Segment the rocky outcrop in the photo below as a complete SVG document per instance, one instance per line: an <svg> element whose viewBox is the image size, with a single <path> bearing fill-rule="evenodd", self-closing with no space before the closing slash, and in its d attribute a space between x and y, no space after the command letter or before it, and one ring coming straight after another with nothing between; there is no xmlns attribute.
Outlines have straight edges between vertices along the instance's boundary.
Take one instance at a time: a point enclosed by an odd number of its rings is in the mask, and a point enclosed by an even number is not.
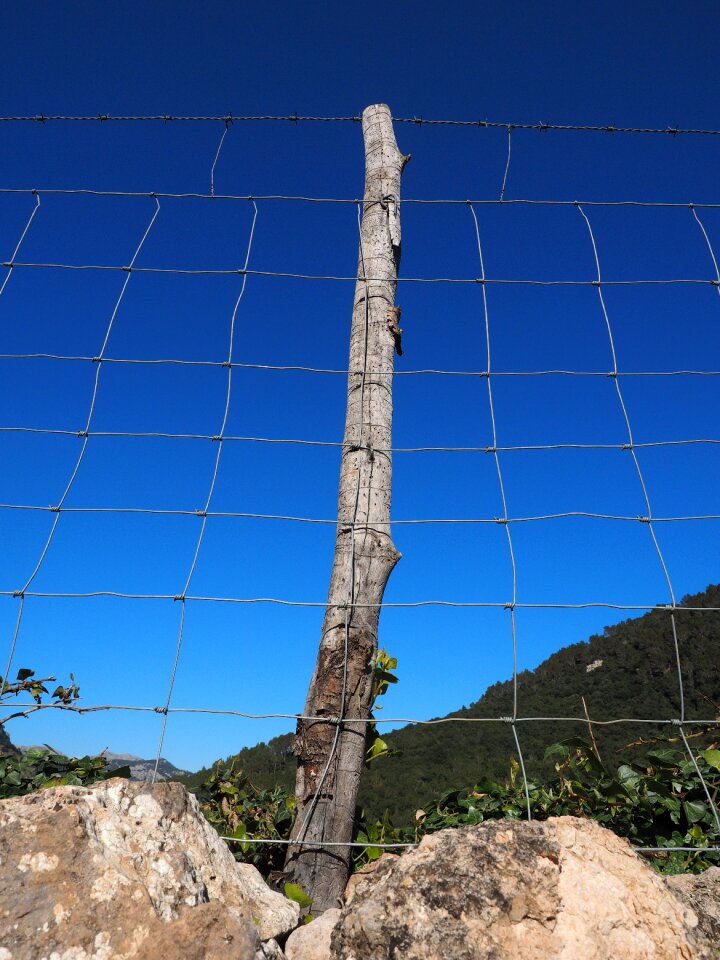
<svg viewBox="0 0 720 960"><path fill-rule="evenodd" d="M424 838L418 848L394 860L388 859L358 885L332 932L330 957L339 960L477 960L487 957L499 960L711 960L715 953L699 929L696 914L669 892L663 880L638 858L628 843L592 821L565 817L539 822L496 821L475 827L445 830Z"/></svg>
<svg viewBox="0 0 720 960"><path fill-rule="evenodd" d="M0 960L169 960L176 957L186 960L252 960L262 941L284 936L297 925L299 906L267 888L255 867L236 863L229 849L205 820L196 801L179 783L161 783L153 786L115 779L89 787L59 787L0 802ZM276 945L268 942L269 955L279 956Z"/></svg>
<svg viewBox="0 0 720 960"><path fill-rule="evenodd" d="M720 950L720 867L712 867L698 875L685 874L667 877L666 882L671 891L694 911L698 915L700 929L716 949Z"/></svg>

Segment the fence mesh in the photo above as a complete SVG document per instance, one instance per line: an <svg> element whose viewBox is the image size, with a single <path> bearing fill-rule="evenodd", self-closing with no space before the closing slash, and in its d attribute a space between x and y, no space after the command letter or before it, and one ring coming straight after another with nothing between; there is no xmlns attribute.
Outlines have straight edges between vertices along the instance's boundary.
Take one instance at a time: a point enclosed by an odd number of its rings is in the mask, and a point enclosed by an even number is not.
<svg viewBox="0 0 720 960"><path fill-rule="evenodd" d="M8 627L4 675L51 648L63 663L78 654L91 676L115 673L105 689L134 695L105 702L13 704L12 715L159 714L155 774L173 715L272 720L310 719L297 709L315 653L330 539L337 522L362 530L357 518L333 516L343 405L344 364L362 201L352 197L219 192L215 189L234 133L250 120L357 122L359 117L226 117L2 117L0 121L207 121L221 132L209 159L209 192L0 186L3 259L0 310L6 346L0 356L7 382L0 432L7 472L0 515L9 517L0 591ZM393 375L399 395L396 418L397 454L395 501L429 511L392 520L403 532L430 530L428 569L416 565L382 605L399 616L414 608L506 615L513 693L508 716L435 718L423 709L422 685L411 697L415 716L377 716L372 723L459 724L506 724L522 769L528 818L532 817L521 735L529 722L586 723L587 716L523 716L519 679L523 663L540 660L518 617L524 611L597 613L663 611L677 675L676 715L593 720L594 725L674 725L701 781L720 836L720 815L685 732L691 727L715 727L717 716L688 716L677 612L720 613L720 607L681 604L673 573L688 548L711 571L718 504L711 482L703 497L686 495L687 509L653 510L679 469L694 477L712 475L719 439L710 429L720 373L703 338L715 328L720 279L710 223L720 204L680 200L511 197L515 130L716 135L720 131L405 119L402 124L469 127L506 134L497 195L465 199L426 197L403 199L405 255L428 271L399 276L406 317L418 316L419 348L405 350L431 364L400 366ZM537 549L551 554L563 524L580 522L642 532L647 546L609 536L591 572L628 563L627 550L655 564L657 575L628 576L631 599L578 596L561 573L543 579L536 556L524 581L528 548L517 550L516 532L538 528ZM253 618L240 654L213 649L206 659L224 663L237 692L214 695L211 671L203 677L197 638L212 632L212 619L197 633L181 695L197 702L179 704L188 610L215 607L288 607L288 617L312 614L290 629L302 639L289 661L260 665L268 643L262 616ZM599 457L627 457L634 480L633 506L609 509L549 509L515 509L519 491L553 483L545 457L559 457L573 495L597 467ZM502 532L503 551L481 556L489 540L469 544L474 575L488 590L443 597L433 552L457 533L464 538ZM125 558L115 556L98 577L92 558L100 555L106 520L118 521L119 543L142 540L134 521L196 523L193 533L159 533L150 564L129 578ZM162 635L153 615L141 640L116 658L90 634L114 616L113 640L142 625L103 601L169 604L175 618L174 636ZM659 232L682 234L665 269L608 248L608 218L649 217L637 232L651 247ZM272 595L252 591L251 564L215 544L203 569L207 542L227 523L246 550L282 558ZM276 674L300 670L287 709L244 709L245 683L270 687ZM530 356L516 341L527 334L532 343L575 338L558 354L584 364L503 367L496 359ZM578 439L559 438L558 420L545 423L546 437L524 438L544 425L528 408L534 403L581 407ZM324 516L297 508L321 474ZM165 502L162 481L142 487L130 479L129 463L138 474L175 474ZM166 559L176 588L157 588L152 566ZM655 348L654 310L671 328L667 343ZM153 664L151 684L134 684L142 652ZM167 423L153 425L152 401L163 392ZM414 498L405 493L426 470L434 483ZM660 601L633 594L659 582L666 594ZM278 504L289 489L289 505L277 510L259 503L259 493ZM617 505L632 488L626 476L610 499ZM682 326L700 339L694 351L683 347ZM565 314L555 340L547 329L558 312ZM199 499L193 507L172 503L177 493ZM537 248L544 233L553 238L547 258ZM196 248L177 239L207 231ZM58 612L63 601L74 604L69 620ZM427 413L449 397L453 410ZM621 340L637 363L625 367ZM424 427L447 441L423 441ZM485 471L473 498L473 470ZM436 486L445 473L464 480ZM517 384L525 394L519 403L509 393ZM465 364L434 365L443 355ZM690 527L703 531L682 547ZM296 572L314 554L307 577ZM542 400L536 384L553 383ZM413 401L428 403L414 419ZM590 634L599 621L575 628ZM315 527L323 538L302 540ZM532 296L554 297L537 307ZM154 242L166 214L168 229ZM488 397L481 415L478 390Z"/></svg>

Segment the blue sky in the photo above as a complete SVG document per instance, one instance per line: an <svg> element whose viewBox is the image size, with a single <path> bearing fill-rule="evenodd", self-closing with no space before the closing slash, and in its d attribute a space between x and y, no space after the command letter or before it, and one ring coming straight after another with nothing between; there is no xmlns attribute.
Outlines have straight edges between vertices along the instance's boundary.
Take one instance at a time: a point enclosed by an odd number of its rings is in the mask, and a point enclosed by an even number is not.
<svg viewBox="0 0 720 960"><path fill-rule="evenodd" d="M2 40L0 114L357 114L369 102L388 102L396 116L717 128L717 9L709 3L681 4L454 4L441 15L431 3L365 4L361 13L327 4L130 3L28 3L7 12ZM223 123L5 123L0 130L0 187L207 193ZM65 678L74 670L87 703L162 704L167 693L181 610L173 601L28 597L13 663ZM514 130L505 197L511 199L719 202L720 138ZM188 602L173 706L291 713L301 710L315 655L323 608ZM668 588L646 525L577 517L513 525L520 603L667 602ZM472 701L512 669L509 615L504 609L388 608L382 613L380 642L399 658L401 682L388 699L387 715L430 718ZM32 589L53 593L97 590L176 595L188 576L199 529L197 516L64 512ZM333 549L333 524L210 517L189 592L195 595L323 601ZM214 173L217 194L355 197L362 191L362 142L358 124L235 123L229 127ZM120 304L105 355L111 358L224 361L240 276L134 273ZM513 284L487 288L494 371L566 370L610 371L609 342L595 288ZM237 313L233 358L246 363L345 368L353 283L250 276ZM97 356L125 278L124 272L15 268L0 298L1 352ZM200 509L207 499L217 448L209 440L92 437L65 506ZM605 296L621 371L717 370L720 299L711 285L607 286ZM393 535L403 555L385 595L390 604L433 599L506 602L513 583L504 530L497 524L397 525ZM222 420L228 373L221 366L106 364L102 367L92 430L217 434ZM612 380L605 377L496 377L493 385L499 445L618 444L628 439ZM228 441L224 447L211 509L332 519L336 513L338 448ZM628 451L573 449L501 453L510 517L576 510L636 516L646 511ZM711 256L690 208L587 206L605 280L714 278ZM155 211L154 199L43 193L18 258L19 262L127 265ZM588 280L596 269L587 228L576 207L477 204L488 278ZM228 435L337 442L342 438L345 385L342 375L239 369L233 375ZM402 181L406 198L498 200L507 158L506 130L399 124L398 145L413 156ZM252 269L352 276L358 254L355 205L260 201L249 264ZM485 369L484 308L479 285L401 283L405 353L396 368ZM245 260L253 212L249 201L160 198L160 210L139 255L137 266L234 270ZM397 453L394 468L393 518L493 518L502 512L493 459L483 452ZM485 380L472 377L400 376L395 379L395 446L488 446L492 437ZM86 361L0 359L0 425L81 430L87 418L96 366ZM637 443L717 437L717 377L627 378L620 381ZM403 277L477 277L480 271L471 213L463 203L403 207ZM77 461L79 437L0 431L0 503L48 506L57 502ZM718 514L718 445L644 447L637 452L656 516ZM115 712L76 717L46 712L9 728L17 742L50 742L70 752L112 749L154 755L161 721L155 714ZM288 722L179 714L170 716L163 755L189 769L290 728ZM518 665L528 667L626 614L604 609L554 610L517 610ZM678 598L718 580L717 521L658 523L658 537ZM38 561L54 516L46 512L0 509L0 591L22 587ZM0 194L0 253L9 259L36 203L32 193ZM9 649L19 600L1 596L0 639ZM720 209L699 211L714 248L720 251Z"/></svg>

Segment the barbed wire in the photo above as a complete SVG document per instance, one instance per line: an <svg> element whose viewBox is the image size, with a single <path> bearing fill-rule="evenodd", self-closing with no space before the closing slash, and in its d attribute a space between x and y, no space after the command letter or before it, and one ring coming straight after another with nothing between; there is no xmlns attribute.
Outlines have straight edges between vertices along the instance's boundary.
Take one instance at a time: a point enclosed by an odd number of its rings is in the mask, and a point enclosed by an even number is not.
<svg viewBox="0 0 720 960"><path fill-rule="evenodd" d="M82 195L96 197L110 197L164 199L173 200L197 199L215 201L226 200L262 203L275 201L322 204L349 204L359 206L375 205L378 201L369 201L355 197L324 197L288 194L230 194L195 192L168 192L152 190L103 190L91 188L58 188L0 187L0 194L38 196L49 195ZM516 206L552 206L567 207L571 206L626 207L683 209L720 209L720 202L639 200L635 199L614 200L563 198L490 198L486 197L470 198L416 198L410 197L400 200L401 206L414 205L442 205L455 206L462 205L507 207Z"/></svg>
<svg viewBox="0 0 720 960"><path fill-rule="evenodd" d="M112 122L205 122L231 124L235 123L272 121L296 124L303 122L318 123L361 123L362 117L358 114L327 116L288 114L264 115L237 115L232 113L208 115L183 115L165 114L143 115L116 115L105 113L90 115L63 115L38 113L33 115L0 116L0 122L6 123L91 122L107 123ZM720 129L669 125L665 127L637 126L609 124L577 124L571 123L496 121L485 119L442 119L415 116L411 117L393 117L393 122L421 126L454 126L487 129L582 132L653 134L718 136Z"/></svg>

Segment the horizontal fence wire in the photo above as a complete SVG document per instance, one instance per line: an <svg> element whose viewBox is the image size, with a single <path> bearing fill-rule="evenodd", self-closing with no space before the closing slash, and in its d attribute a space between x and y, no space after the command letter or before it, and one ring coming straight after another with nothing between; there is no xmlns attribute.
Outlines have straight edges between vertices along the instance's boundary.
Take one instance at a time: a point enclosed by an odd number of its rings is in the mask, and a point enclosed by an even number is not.
<svg viewBox="0 0 720 960"><path fill-rule="evenodd" d="M0 116L0 123L44 123L61 121L72 122L179 122L206 122L230 124L248 122L277 121L295 124L303 122L336 123L361 123L362 117L358 114L339 116L317 116L293 114L263 115L248 115L231 113L210 115L183 115L165 114L143 115L114 115L107 113L87 115L39 114L29 115ZM671 125L664 127L634 126L607 124L564 124L541 121L537 122L497 121L486 119L442 119L413 116L413 117L392 117L394 123L433 126L456 126L489 129L495 128L516 130L593 132L608 133L663 134L670 136L685 135L696 135L715 136L720 135L720 130L709 128L696 128Z"/></svg>
<svg viewBox="0 0 720 960"><path fill-rule="evenodd" d="M197 509L125 507L61 507L25 504L0 503L0 509L48 512L120 514L145 514L157 516L222 517L228 518L268 520L337 526L348 526L352 521L342 518L321 518L236 511L217 511ZM433 518L393 519L390 525L477 524L511 524L574 518L582 518L645 523L649 522L649 517L588 512L584 511L567 511L534 516L469 518ZM720 520L720 514L652 516L653 523ZM372 524L356 521L356 529L374 529Z"/></svg>
<svg viewBox="0 0 720 960"><path fill-rule="evenodd" d="M197 360L177 358L135 358L105 357L101 358L83 355L67 355L37 352L29 353L0 353L0 360L29 360L44 359L58 361L147 365L174 365L196 367L225 367L283 372L300 372L346 376L351 375L358 376L362 371L340 368L327 368L298 365L282 365L234 361L230 362L217 360ZM643 377L720 376L720 370L699 370L681 369L661 371L622 371L554 369L544 370L504 371L493 370L493 377L533 377L556 376L599 377L605 378L616 377L630 378ZM489 375L488 370L454 370L426 368L418 369L373 372L373 377L432 376L471 377L483 378Z"/></svg>
<svg viewBox="0 0 720 960"><path fill-rule="evenodd" d="M297 279L311 281L359 282L357 277L253 269L248 266L259 203L354 204L360 218L371 202L356 198L270 194L258 196L216 192L215 172L230 124L257 121L359 123L362 117L272 116L115 116L103 114L92 116L46 116L0 117L0 122L111 121L204 121L225 124L210 168L210 192L121 191L80 188L48 188L0 187L0 195L27 195L35 202L10 258L0 263L7 272L0 286L0 297L15 270L104 271L125 275L98 356L48 353L1 353L0 361L43 360L94 364L95 380L85 427L78 430L0 424L0 433L25 433L74 437L83 441L72 472L56 505L0 503L0 510L54 513L50 534L31 573L20 588L0 590L0 596L20 600L5 676L9 674L27 599L79 599L106 598L179 602L180 616L167 693L163 705L119 704L18 703L3 705L13 712L1 721L50 709L82 715L108 711L128 711L163 715L155 763L156 777L169 714L218 715L252 720L281 719L330 723L336 726L336 741L343 725L501 723L511 727L522 773L528 818L532 818L530 794L517 726L539 722L589 724L588 716L521 716L518 712L516 609L561 610L603 609L665 613L671 622L678 677L679 715L665 718L618 717L590 722L596 727L641 724L676 728L702 784L720 836L720 817L684 731L693 727L718 728L719 717L689 720L685 717L683 679L675 620L676 612L719 613L720 608L678 605L655 525L720 519L720 513L654 516L637 452L649 448L720 444L720 438L690 438L635 442L620 382L632 378L720 376L720 369L620 370L617 363L611 323L603 297L604 287L712 285L720 295L720 271L708 233L697 211L720 209L720 203L637 200L584 200L505 197L514 130L717 136L720 130L671 127L664 128L412 118L395 118L396 124L498 128L507 131L507 156L498 199L410 198L401 201L405 205L466 206L473 220L480 276L454 277L434 276L398 277L400 283L477 285L480 295L479 315L487 352L485 368L465 370L433 369L397 370L382 376L470 377L486 379L494 442L475 446L429 446L374 448L373 453L485 453L493 455L503 510L502 517L397 518L392 524L492 524L505 526L512 576L508 601L425 599L364 604L354 602L352 590L345 605L347 627L353 609L367 607L409 608L438 607L503 609L509 612L513 662L513 710L511 716L416 718L409 717L345 718L342 705L338 716L313 716L300 713L255 713L223 708L173 706L171 700L181 652L186 603L276 604L291 607L326 607L326 600L198 595L189 592L209 517L351 526L352 532L376 528L359 520L213 510L211 504L225 442L282 444L364 450L362 432L356 443L311 439L227 435L233 369L361 377L364 388L366 370L241 362L233 357L235 320L248 278ZM518 578L511 526L572 518L639 523L646 525L668 588L668 603L624 604L608 601L566 602L531 602L518 600ZM197 517L202 521L185 584L179 594L140 593L106 590L76 592L42 591L31 588L50 549L62 513ZM230 343L227 359L209 360L170 358L114 357L107 355L108 340L132 273L190 276L238 277L241 287L230 322ZM505 285L594 287L612 353L609 369L496 370L491 363L491 310L488 299L493 287ZM90 438L198 439L216 443L215 467L203 509L64 506L80 469ZM102 367L106 363L219 367L227 372L224 413L218 434L92 430L92 423ZM618 450L630 453L645 502L645 515L569 511L516 517L508 511L500 456L517 451ZM499 444L495 423L494 378L551 377L601 377L612 381L627 430L627 441L616 443ZM505 278L486 276L477 209L500 206L574 207L585 222L593 252L594 268L585 279ZM126 264L36 262L20 259L20 250L44 196L151 198L157 207L133 255ZM599 254L587 208L689 209L703 236L714 268L708 276L614 279L601 275ZM254 213L244 265L233 269L138 266L134 265L163 203L188 199L251 203ZM229 842L247 844L291 844L295 846L393 849L417 846L413 843L393 843L309 841L301 837L294 840L223 837ZM720 847L637 847L637 853L718 853ZM377 280L363 272L364 288Z"/></svg>
<svg viewBox="0 0 720 960"><path fill-rule="evenodd" d="M448 716L436 718L390 717L343 719L337 716L277 712L265 713L254 713L232 709L193 707L169 707L154 705L113 704L85 705L58 703L20 703L12 706L26 712L54 710L79 714L117 710L135 712L201 714L239 717L245 719L279 719L302 720L363 726L370 724L404 723L425 726L452 724L458 723L462 724L554 722L581 723L587 727L588 719L584 716L526 716L468 717ZM609 726L643 724L658 726L720 726L720 717L688 720L676 718L644 718L622 717L604 720L592 719L592 726Z"/></svg>
<svg viewBox="0 0 720 960"><path fill-rule="evenodd" d="M477 609L561 609L570 610L593 609L608 609L626 611L666 611L675 609L695 613L720 613L720 607L710 606L674 606L670 604L625 604L606 601L566 602L484 601L460 601L441 599L423 599L412 601L386 601L371 603L348 602L345 606L359 609L380 608L417 608L435 606L443 607ZM40 591L22 588L14 590L0 590L0 597L60 599L109 598L136 600L204 602L246 604L270 604L299 607L326 607L327 601L294 600L275 597L246 597L148 593L141 593L107 590L81 591Z"/></svg>

